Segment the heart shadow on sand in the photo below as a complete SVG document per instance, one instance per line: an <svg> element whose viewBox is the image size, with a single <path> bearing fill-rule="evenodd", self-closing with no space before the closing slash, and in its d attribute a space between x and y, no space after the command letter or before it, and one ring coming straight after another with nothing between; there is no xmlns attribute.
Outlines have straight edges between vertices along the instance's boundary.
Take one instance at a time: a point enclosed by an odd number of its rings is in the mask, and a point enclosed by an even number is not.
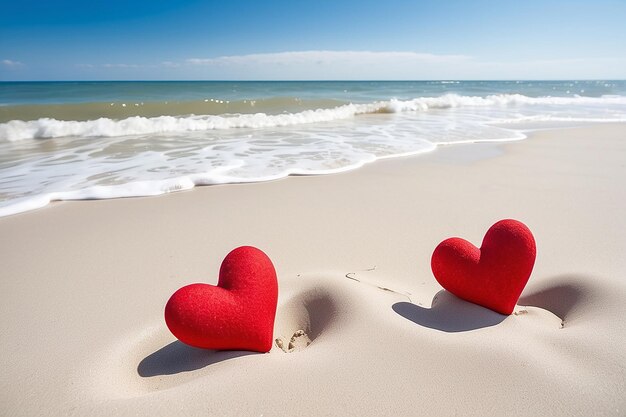
<svg viewBox="0 0 626 417"><path fill-rule="evenodd" d="M426 308L407 302L400 302L393 304L392 309L401 316L419 325L429 328L451 333L469 331L496 325L500 323L508 317L469 302L462 300L445 290L440 290L433 299L431 308Z"/></svg>
<svg viewBox="0 0 626 417"><path fill-rule="evenodd" d="M528 294L521 296L518 302L519 305L533 306L551 311L563 320L569 319L572 314L577 312L585 300L593 295L594 291L590 284L599 281L597 277L577 275L564 275L548 279L546 284L540 286Z"/></svg>
<svg viewBox="0 0 626 417"><path fill-rule="evenodd" d="M508 317L497 313L472 303L462 300L445 290L441 290L434 296L431 309L421 307L411 303L403 302L395 303L392 307L396 313L411 321L422 326L446 332L463 332L497 325ZM589 284L599 281L593 277L577 275L564 275L542 280L543 282L522 295L517 305L537 307L551 312L563 321L572 319L581 314L586 300L593 296L595 289Z"/></svg>
<svg viewBox="0 0 626 417"><path fill-rule="evenodd" d="M142 377L150 377L162 375L168 375L197 370L216 363L244 356L258 354L257 352L245 351L218 351L195 348L187 345L177 340L163 347L151 354L147 356L138 364L137 373Z"/></svg>

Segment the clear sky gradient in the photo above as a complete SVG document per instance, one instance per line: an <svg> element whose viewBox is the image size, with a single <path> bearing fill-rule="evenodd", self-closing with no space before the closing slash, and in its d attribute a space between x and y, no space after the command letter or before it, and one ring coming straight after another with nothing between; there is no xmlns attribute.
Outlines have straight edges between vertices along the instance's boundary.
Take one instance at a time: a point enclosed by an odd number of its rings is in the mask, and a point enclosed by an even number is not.
<svg viewBox="0 0 626 417"><path fill-rule="evenodd" d="M388 79L626 79L626 1L591 0L417 1L380 0L336 1L192 1L140 1L0 0L0 80L225 80Z"/></svg>

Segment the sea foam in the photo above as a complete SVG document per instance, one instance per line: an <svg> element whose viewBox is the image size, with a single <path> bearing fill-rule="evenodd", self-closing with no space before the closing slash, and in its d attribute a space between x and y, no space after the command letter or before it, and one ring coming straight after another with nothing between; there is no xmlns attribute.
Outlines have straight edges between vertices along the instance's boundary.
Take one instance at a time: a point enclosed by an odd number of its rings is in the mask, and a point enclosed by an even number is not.
<svg viewBox="0 0 626 417"><path fill-rule="evenodd" d="M502 94L479 96L446 94L438 97L421 97L410 100L395 99L345 104L328 108L273 114L261 103L258 107L266 112L208 115L110 118L82 121L67 121L45 118L29 121L13 120L0 124L0 217L42 207L52 201L113 198L156 195L189 189L201 185L267 181L291 175L316 175L348 171L379 159L430 152L440 145L524 139L523 123L548 123L605 122L626 121L626 96L578 97L531 97L518 94Z"/></svg>
<svg viewBox="0 0 626 417"><path fill-rule="evenodd" d="M29 121L13 120L0 124L0 140L16 141L20 140L65 137L111 137L152 134L168 132L185 132L232 129L237 128L257 128L280 127L347 119L361 114L411 112L464 107L507 107L524 105L529 106L561 106L626 105L626 97L620 96L586 97L530 97L518 94L491 95L484 97L447 94L439 97L424 97L411 100L392 100L367 103L341 105L336 107L281 114L267 114L262 112L251 114L203 115L144 117L136 116L119 120L107 118L84 121L69 121L46 118Z"/></svg>

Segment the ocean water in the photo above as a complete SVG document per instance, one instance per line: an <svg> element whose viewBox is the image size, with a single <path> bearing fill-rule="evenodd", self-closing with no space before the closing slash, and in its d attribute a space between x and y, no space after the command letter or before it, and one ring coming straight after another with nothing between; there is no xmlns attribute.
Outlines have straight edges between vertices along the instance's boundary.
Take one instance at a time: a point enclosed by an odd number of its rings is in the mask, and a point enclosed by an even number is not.
<svg viewBox="0 0 626 417"><path fill-rule="evenodd" d="M339 82L0 82L0 217L46 206L50 201L112 198L154 195L189 189L197 185L266 181L294 174L308 175L340 172L356 168L378 159L429 152L444 144L518 140L525 138L524 129L531 124L535 128L626 121L626 81L441 81L386 82L378 81Z"/></svg>

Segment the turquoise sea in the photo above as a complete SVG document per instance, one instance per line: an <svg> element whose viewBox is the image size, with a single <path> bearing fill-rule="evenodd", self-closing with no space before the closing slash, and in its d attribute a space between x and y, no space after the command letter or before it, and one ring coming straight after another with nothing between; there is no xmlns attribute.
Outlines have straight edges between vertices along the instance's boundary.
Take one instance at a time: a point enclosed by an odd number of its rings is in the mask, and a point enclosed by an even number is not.
<svg viewBox="0 0 626 417"><path fill-rule="evenodd" d="M271 180L294 174L324 174L354 169L381 158L429 152L444 144L525 139L525 129L626 121L626 81L603 80L583 81L439 81L272 82L0 82L0 217L44 206L51 201L156 195L203 185Z"/></svg>

